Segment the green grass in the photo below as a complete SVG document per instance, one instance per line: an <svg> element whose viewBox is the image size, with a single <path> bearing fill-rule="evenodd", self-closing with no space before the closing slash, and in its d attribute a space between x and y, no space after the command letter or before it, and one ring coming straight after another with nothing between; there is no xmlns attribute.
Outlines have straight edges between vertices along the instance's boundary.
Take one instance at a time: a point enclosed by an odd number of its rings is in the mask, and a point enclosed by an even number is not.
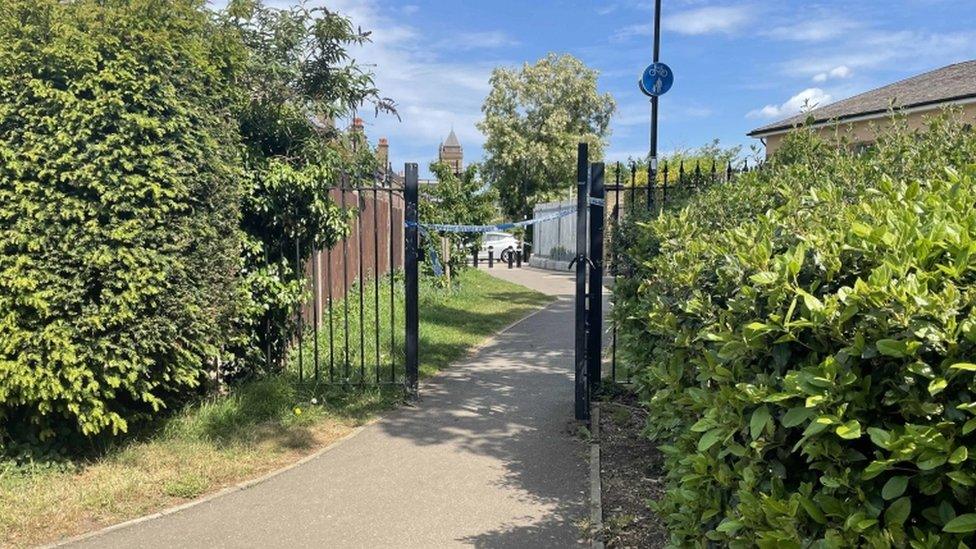
<svg viewBox="0 0 976 549"><path fill-rule="evenodd" d="M16 465L0 461L0 546L25 546L41 544L147 514L287 465L351 432L377 414L402 402L404 392L398 387L348 386L297 380L295 356L285 374L236 387L230 394L211 398L181 410L145 434L120 443L99 457L69 463ZM461 284L448 290L425 280L420 297L420 344L421 374L425 376L444 368L499 329L546 303L548 297L479 272L467 271L456 278ZM351 336L358 328L358 311L350 317ZM403 344L402 317L398 322L397 345ZM397 294L396 309L402 314L402 292ZM402 378L402 353L396 356Z"/></svg>

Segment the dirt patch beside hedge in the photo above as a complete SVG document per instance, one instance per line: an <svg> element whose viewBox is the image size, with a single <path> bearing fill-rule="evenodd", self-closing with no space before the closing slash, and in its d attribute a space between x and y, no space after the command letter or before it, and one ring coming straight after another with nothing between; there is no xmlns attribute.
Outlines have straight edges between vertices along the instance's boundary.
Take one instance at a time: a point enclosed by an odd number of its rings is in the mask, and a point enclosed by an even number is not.
<svg viewBox="0 0 976 549"><path fill-rule="evenodd" d="M653 442L642 435L646 415L633 394L623 394L601 403L600 428L602 499L604 530L603 536L608 548L648 548L665 547L668 535L663 520L650 509L649 503L663 497L663 458Z"/></svg>

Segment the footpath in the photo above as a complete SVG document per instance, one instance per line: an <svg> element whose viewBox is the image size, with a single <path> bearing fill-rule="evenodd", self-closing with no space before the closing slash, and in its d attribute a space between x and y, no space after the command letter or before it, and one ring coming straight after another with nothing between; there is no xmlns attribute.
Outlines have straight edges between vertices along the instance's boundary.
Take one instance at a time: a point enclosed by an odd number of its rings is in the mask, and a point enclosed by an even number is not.
<svg viewBox="0 0 976 549"><path fill-rule="evenodd" d="M256 485L173 513L139 522L79 541L71 547L321 547L338 548L409 547L562 548L580 545L579 521L587 516L587 447L577 437L573 420L573 277L534 269L493 269L494 275L557 297L552 304L509 328L465 360L421 384L421 400L416 405L398 409L310 461Z"/></svg>

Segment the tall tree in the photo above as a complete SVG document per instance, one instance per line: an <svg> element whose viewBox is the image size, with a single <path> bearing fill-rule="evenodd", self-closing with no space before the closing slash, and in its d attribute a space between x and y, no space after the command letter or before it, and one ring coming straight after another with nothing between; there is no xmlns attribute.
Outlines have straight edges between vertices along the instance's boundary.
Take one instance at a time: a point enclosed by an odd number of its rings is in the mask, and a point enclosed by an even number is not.
<svg viewBox="0 0 976 549"><path fill-rule="evenodd" d="M295 328L294 321L307 291L303 274L294 268L296 247L303 258L314 250L334 245L347 231L349 216L330 197L330 190L338 184L341 172L355 178L372 172L374 160L361 135L343 135L332 122L368 104L378 112L396 113L393 101L380 95L370 72L352 58L349 49L368 41L371 34L355 27L347 17L328 8L302 5L285 8L265 7L260 0L231 0L226 9L216 15L223 29L236 38L241 47L231 76L237 90L233 111L240 129L247 184L241 206L243 237L242 263L244 303L239 321L239 337L229 351L240 360L223 364L230 374L248 374L254 364L281 362Z"/></svg>
<svg viewBox="0 0 976 549"><path fill-rule="evenodd" d="M431 163L430 169L437 179L438 183L425 188L420 201L420 217L424 222L469 225L484 225L490 223L497 214L495 207L496 194L493 188L486 189L479 175L479 165L473 164L457 175L448 164L440 162ZM474 245L480 242L482 235L475 233L446 233L442 235L450 240L452 247L452 268L456 271L466 266L466 255Z"/></svg>
<svg viewBox="0 0 976 549"><path fill-rule="evenodd" d="M592 159L601 158L609 133L609 123L616 106L610 93L599 94L597 83L598 73L573 56L550 54L533 65L525 64L520 69L498 68L493 71L490 81L491 90L482 107L484 118L477 126L486 135L484 175L499 192L501 206L505 214L518 220L530 216L536 204L553 198L574 185L577 143L588 142Z"/></svg>

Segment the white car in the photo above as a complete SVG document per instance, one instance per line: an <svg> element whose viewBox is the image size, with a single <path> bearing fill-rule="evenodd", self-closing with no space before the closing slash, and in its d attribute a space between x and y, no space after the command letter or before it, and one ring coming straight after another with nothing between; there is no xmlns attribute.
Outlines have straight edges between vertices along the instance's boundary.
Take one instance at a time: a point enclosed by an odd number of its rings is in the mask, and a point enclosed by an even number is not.
<svg viewBox="0 0 976 549"><path fill-rule="evenodd" d="M493 253L494 260L505 263L508 259L508 254L519 248L519 243L517 239L509 233L503 232L487 232L484 236L482 245L479 254L481 261L487 261L490 247Z"/></svg>

